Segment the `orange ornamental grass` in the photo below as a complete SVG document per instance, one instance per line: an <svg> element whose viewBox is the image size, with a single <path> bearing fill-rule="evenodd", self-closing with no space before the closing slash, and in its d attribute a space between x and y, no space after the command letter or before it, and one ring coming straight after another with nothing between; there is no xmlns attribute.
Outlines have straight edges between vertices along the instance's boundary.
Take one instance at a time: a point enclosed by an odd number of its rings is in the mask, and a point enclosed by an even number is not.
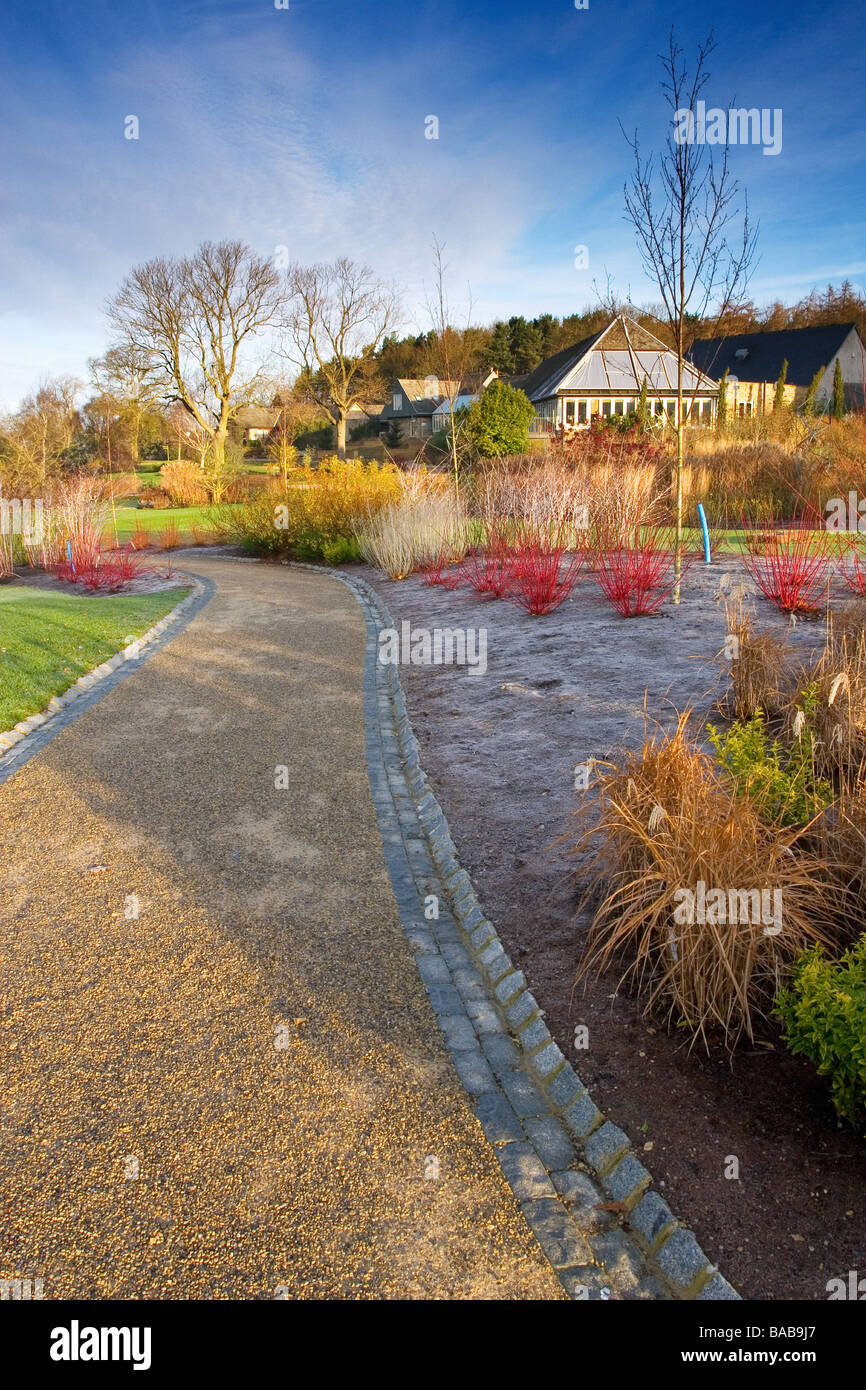
<svg viewBox="0 0 866 1390"><path fill-rule="evenodd" d="M753 609L744 602L743 592L725 593L726 646L716 659L730 672L730 689L719 703L722 714L733 720L747 720L760 711L773 720L790 705L795 682L792 667L792 652L787 636L759 630L755 626Z"/></svg>
<svg viewBox="0 0 866 1390"><path fill-rule="evenodd" d="M158 536L159 548L164 551L175 549L179 547L182 539L180 531L175 520L170 520L160 531Z"/></svg>
<svg viewBox="0 0 866 1390"><path fill-rule="evenodd" d="M689 738L687 712L670 734L659 730L645 737L642 749L625 753L618 765L596 765L595 790L578 813L578 828L569 853L590 857L586 868L593 893L600 896L578 978L616 963L622 970L620 983L631 987L646 1006L706 1045L717 1035L731 1051L743 1035L752 1040L756 1019L769 1017L776 994L799 951L817 942L833 945L843 889L828 878L825 861L800 847L802 830L766 825L746 798L734 796L713 759Z"/></svg>

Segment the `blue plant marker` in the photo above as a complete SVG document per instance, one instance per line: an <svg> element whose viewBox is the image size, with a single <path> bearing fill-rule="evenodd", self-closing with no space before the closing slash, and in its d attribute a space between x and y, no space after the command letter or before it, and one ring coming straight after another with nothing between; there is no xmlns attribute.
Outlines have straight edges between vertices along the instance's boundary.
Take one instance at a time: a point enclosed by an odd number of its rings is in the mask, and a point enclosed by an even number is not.
<svg viewBox="0 0 866 1390"><path fill-rule="evenodd" d="M66 547L67 559L71 567L73 575L75 575L76 571L72 556L71 540L67 540Z"/></svg>
<svg viewBox="0 0 866 1390"><path fill-rule="evenodd" d="M701 525L703 536L705 561L708 565L711 562L710 541L707 521L703 505L698 503L698 513Z"/></svg>

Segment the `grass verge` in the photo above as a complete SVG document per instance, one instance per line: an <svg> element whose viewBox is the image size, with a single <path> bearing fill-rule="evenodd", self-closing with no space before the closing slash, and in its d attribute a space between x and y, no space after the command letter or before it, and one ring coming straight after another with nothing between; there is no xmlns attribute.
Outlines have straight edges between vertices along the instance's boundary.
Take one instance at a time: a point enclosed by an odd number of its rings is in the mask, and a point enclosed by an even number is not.
<svg viewBox="0 0 866 1390"><path fill-rule="evenodd" d="M0 730L9 729L21 720L44 709L51 697L62 694L77 678L119 651L129 638L141 636L190 592L188 586L151 594L83 597L22 586L0 588Z"/></svg>

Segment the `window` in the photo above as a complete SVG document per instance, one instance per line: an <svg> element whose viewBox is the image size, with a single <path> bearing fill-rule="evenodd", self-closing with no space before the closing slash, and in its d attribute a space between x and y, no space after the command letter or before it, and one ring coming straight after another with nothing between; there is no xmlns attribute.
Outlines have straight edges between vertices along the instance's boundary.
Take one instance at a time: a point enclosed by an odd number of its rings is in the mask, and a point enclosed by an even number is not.
<svg viewBox="0 0 866 1390"><path fill-rule="evenodd" d="M615 403L614 413L619 416L623 415L625 412L625 402L622 400L617 400Z"/></svg>
<svg viewBox="0 0 866 1390"><path fill-rule="evenodd" d="M553 400L549 400L539 403L536 407L536 416L530 430L535 433L548 433L554 429L556 420L557 402Z"/></svg>
<svg viewBox="0 0 866 1390"><path fill-rule="evenodd" d="M409 421L409 434L410 438L416 438L416 421L414 418Z"/></svg>
<svg viewBox="0 0 866 1390"><path fill-rule="evenodd" d="M712 400L705 400L701 402L701 419L703 424L708 425L712 422Z"/></svg>
<svg viewBox="0 0 866 1390"><path fill-rule="evenodd" d="M676 412L677 404L675 400L669 400L667 403L667 413L670 421L675 423L676 417Z"/></svg>
<svg viewBox="0 0 866 1390"><path fill-rule="evenodd" d="M653 402L653 414L657 417L662 416L664 412L664 403L658 399Z"/></svg>
<svg viewBox="0 0 866 1390"><path fill-rule="evenodd" d="M602 402L602 416L605 418L610 418L612 411L612 403L609 399Z"/></svg>
<svg viewBox="0 0 866 1390"><path fill-rule="evenodd" d="M572 398L565 401L565 422L566 426L573 426L575 422L575 402Z"/></svg>
<svg viewBox="0 0 866 1390"><path fill-rule="evenodd" d="M403 402L403 398L401 392L395 392L392 397L392 407L393 411L398 412L402 410Z"/></svg>
<svg viewBox="0 0 866 1390"><path fill-rule="evenodd" d="M584 399L578 402L578 413L577 418L579 424L587 424L587 403Z"/></svg>
<svg viewBox="0 0 866 1390"><path fill-rule="evenodd" d="M752 401L739 402L738 413L740 418L744 418L752 414Z"/></svg>

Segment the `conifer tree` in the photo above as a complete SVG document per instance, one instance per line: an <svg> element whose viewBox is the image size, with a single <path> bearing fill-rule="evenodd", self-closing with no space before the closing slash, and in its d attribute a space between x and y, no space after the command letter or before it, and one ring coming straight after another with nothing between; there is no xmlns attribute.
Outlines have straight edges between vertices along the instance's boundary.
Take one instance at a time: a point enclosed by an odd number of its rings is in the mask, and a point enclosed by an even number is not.
<svg viewBox="0 0 866 1390"><path fill-rule="evenodd" d="M834 419L841 419L845 412L845 398L844 383L840 358L837 357L834 370L832 412Z"/></svg>
<svg viewBox="0 0 866 1390"><path fill-rule="evenodd" d="M728 417L728 403L727 399L728 379L729 373L726 367L719 381L719 389L717 411L717 429L719 433L724 432L727 425Z"/></svg>
<svg viewBox="0 0 866 1390"><path fill-rule="evenodd" d="M824 367L822 366L816 371L808 388L804 400L802 409L804 415L811 415L817 413L817 394L821 379L824 373Z"/></svg>

